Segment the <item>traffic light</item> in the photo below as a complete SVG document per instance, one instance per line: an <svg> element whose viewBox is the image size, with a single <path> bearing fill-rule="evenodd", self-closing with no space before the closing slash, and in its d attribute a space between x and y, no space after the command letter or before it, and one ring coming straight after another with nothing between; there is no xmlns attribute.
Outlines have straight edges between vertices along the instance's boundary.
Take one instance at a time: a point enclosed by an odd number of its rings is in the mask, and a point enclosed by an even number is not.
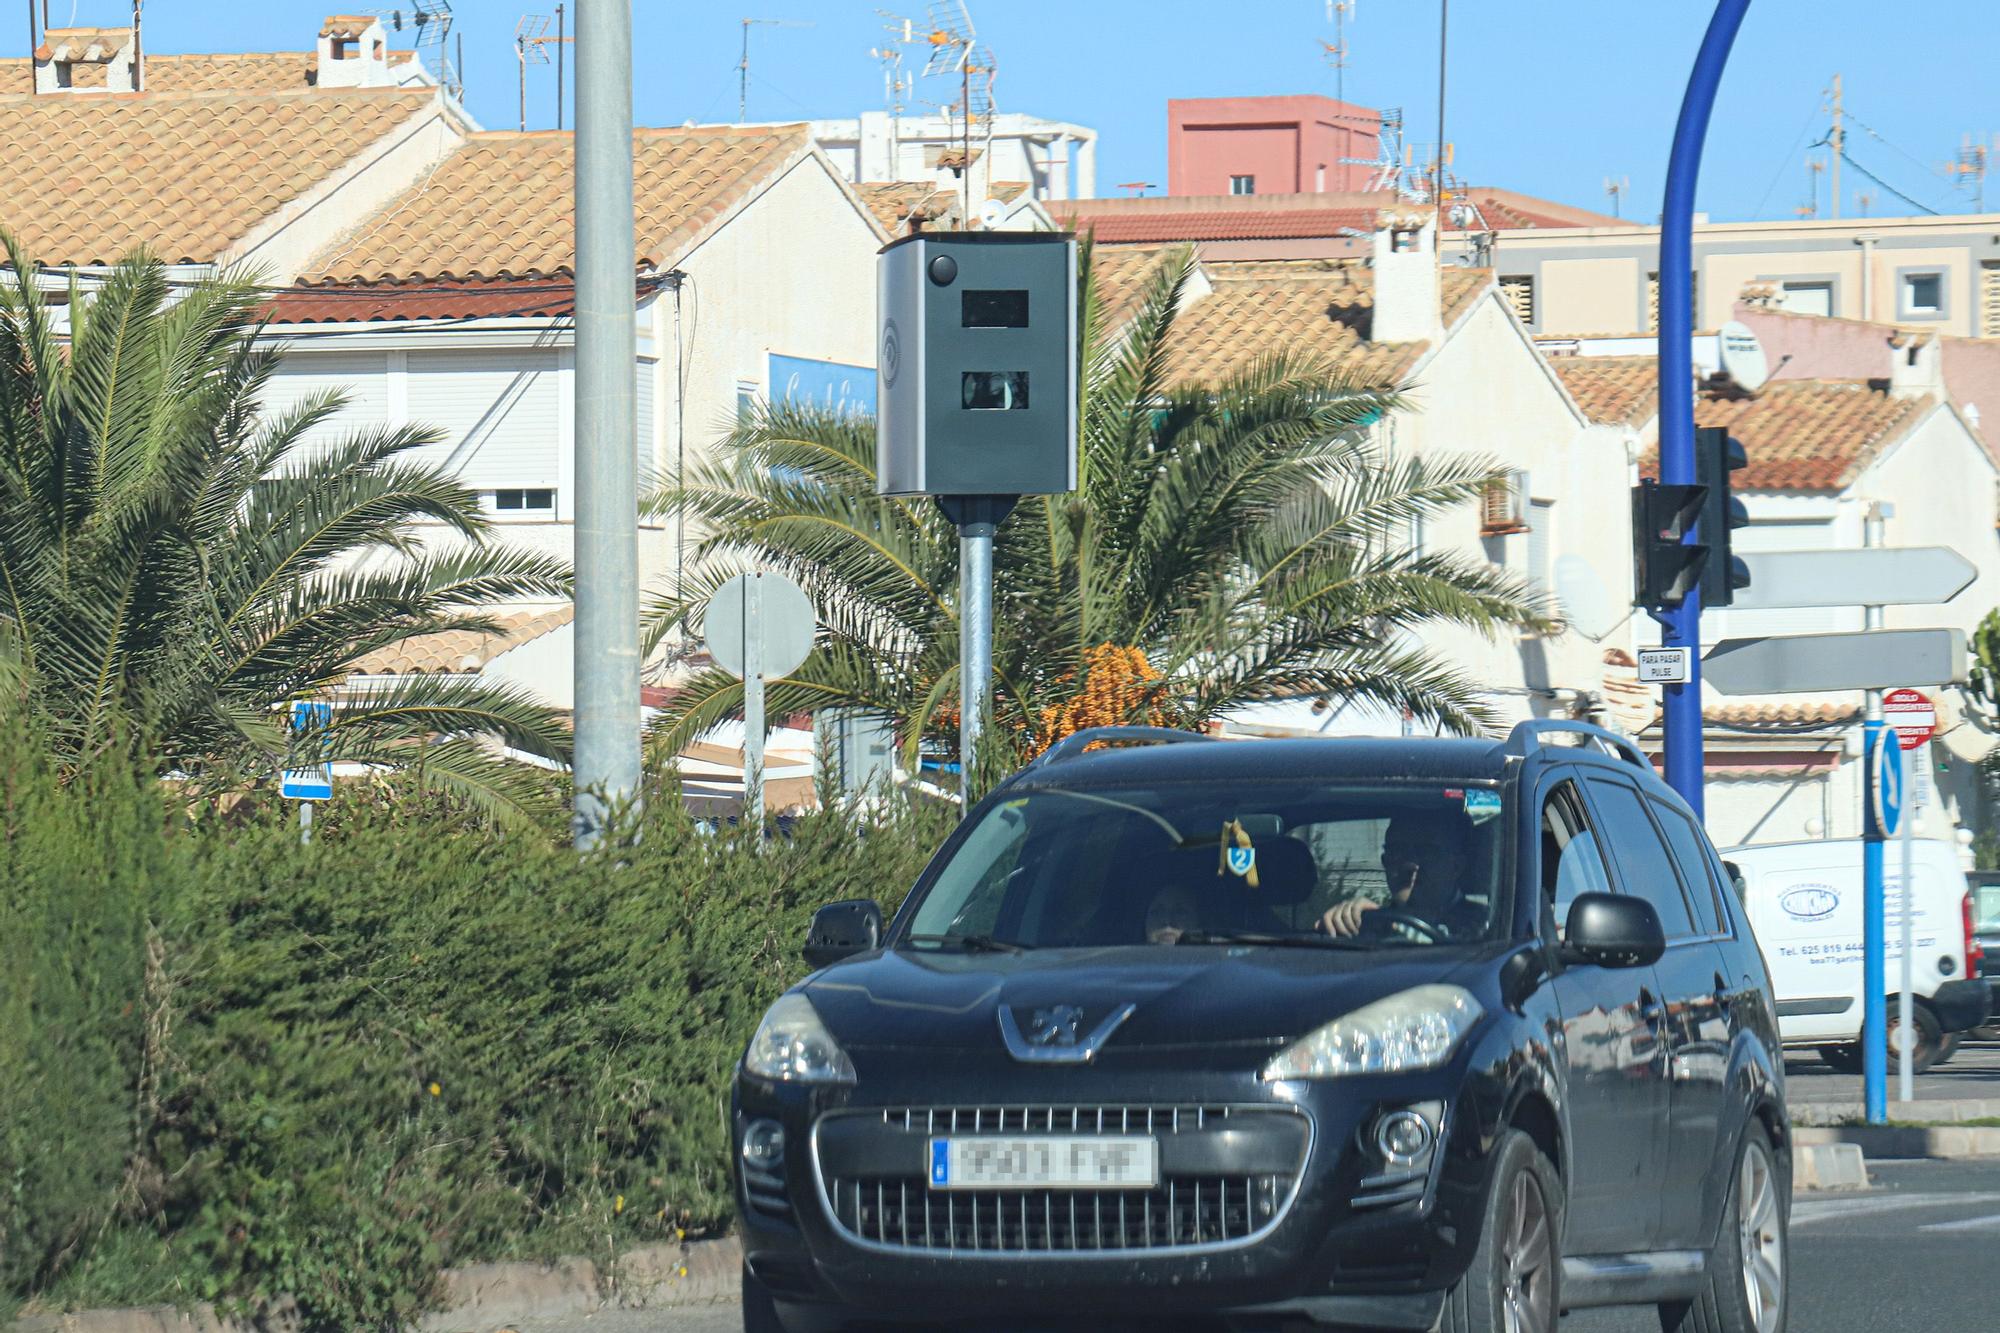
<svg viewBox="0 0 2000 1333"><path fill-rule="evenodd" d="M1670 485L1644 479L1632 491L1632 520L1635 577L1634 606L1656 609L1680 606L1693 589L1711 552L1708 545L1683 541L1700 516L1708 491L1701 485Z"/></svg>
<svg viewBox="0 0 2000 1333"><path fill-rule="evenodd" d="M1722 427L1696 429L1696 482L1706 492L1701 507L1698 535L1708 554L1699 580L1703 607L1730 607L1735 592L1750 585L1751 577L1746 561L1732 555L1732 532L1750 523L1744 504L1732 496L1731 473L1748 465L1745 447Z"/></svg>

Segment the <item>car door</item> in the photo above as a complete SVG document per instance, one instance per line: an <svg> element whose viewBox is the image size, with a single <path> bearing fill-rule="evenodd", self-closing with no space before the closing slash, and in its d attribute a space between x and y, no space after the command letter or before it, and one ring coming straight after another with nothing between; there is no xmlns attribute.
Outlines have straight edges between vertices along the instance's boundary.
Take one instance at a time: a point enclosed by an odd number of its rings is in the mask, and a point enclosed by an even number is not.
<svg viewBox="0 0 2000 1333"><path fill-rule="evenodd" d="M1722 1000L1730 988L1717 938L1717 913L1700 834L1681 812L1645 794L1622 774L1590 774L1584 782L1623 891L1653 904L1666 936L1666 950L1654 966L1656 1025L1664 1048L1667 1094L1664 1118L1651 1130L1666 1147L1652 1243L1657 1248L1691 1248L1703 1244L1704 1184L1713 1164L1722 1107L1728 1035ZM1688 881L1699 874L1700 908Z"/></svg>
<svg viewBox="0 0 2000 1333"><path fill-rule="evenodd" d="M1576 1254L1621 1253L1649 1248L1657 1222L1652 1208L1638 1204L1656 1199L1665 1170L1663 1135L1651 1131L1665 1122L1667 1107L1663 1056L1657 1032L1657 984L1652 967L1612 968L1582 963L1562 964L1552 982L1562 1020L1561 1047L1567 1074L1566 1096L1571 1152L1565 1249ZM1571 903L1579 893L1613 891L1600 836L1572 773L1559 769L1540 789L1539 879L1542 893L1544 934L1557 941Z"/></svg>

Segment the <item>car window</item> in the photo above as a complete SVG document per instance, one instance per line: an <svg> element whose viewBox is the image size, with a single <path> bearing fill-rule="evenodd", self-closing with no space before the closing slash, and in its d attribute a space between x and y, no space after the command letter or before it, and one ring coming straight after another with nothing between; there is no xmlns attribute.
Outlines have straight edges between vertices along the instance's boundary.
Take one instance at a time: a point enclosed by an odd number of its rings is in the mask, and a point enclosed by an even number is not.
<svg viewBox="0 0 2000 1333"><path fill-rule="evenodd" d="M1711 935L1721 933L1720 906L1710 861L1700 833L1685 814L1649 796L1647 802L1673 853L1673 863L1680 870L1694 913L1694 920L1698 933Z"/></svg>
<svg viewBox="0 0 2000 1333"><path fill-rule="evenodd" d="M1492 785L1434 783L1333 784L1292 780L1162 783L1151 787L1036 787L992 804L953 849L912 908L905 937L985 935L1028 947L1084 947L1211 942L1232 935L1295 937L1301 943L1344 941L1368 947L1447 944L1490 938L1503 914L1512 856L1506 796Z"/></svg>
<svg viewBox="0 0 2000 1333"><path fill-rule="evenodd" d="M2000 885L1979 885L1975 891L1975 929L1985 931L2000 930Z"/></svg>
<svg viewBox="0 0 2000 1333"><path fill-rule="evenodd" d="M1671 853L1654 824L1637 790L1623 783L1593 777L1587 780L1593 804L1601 822L1610 855L1628 892L1652 902L1668 940L1690 937L1695 933L1691 913L1674 870Z"/></svg>
<svg viewBox="0 0 2000 1333"><path fill-rule="evenodd" d="M1572 783L1564 782L1551 791L1544 803L1541 825L1541 884L1544 901L1549 907L1558 938L1564 928L1571 903L1582 893L1611 891L1595 832L1590 827L1583 805Z"/></svg>

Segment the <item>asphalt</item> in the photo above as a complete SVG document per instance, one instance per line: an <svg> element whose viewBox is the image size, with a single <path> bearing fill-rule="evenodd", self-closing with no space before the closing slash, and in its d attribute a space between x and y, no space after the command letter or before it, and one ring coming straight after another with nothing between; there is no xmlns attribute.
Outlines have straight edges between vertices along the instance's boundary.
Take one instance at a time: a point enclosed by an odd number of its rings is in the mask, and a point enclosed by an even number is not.
<svg viewBox="0 0 2000 1333"><path fill-rule="evenodd" d="M1918 1102L1966 1099L2000 1099L2000 1043L1966 1043L1946 1062L1913 1079L1915 1096ZM1838 1073L1811 1052L1790 1052L1786 1064L1787 1096L1794 1103L1827 1102L1860 1103L1864 1096L1861 1076ZM1892 1118L1908 1118L1897 1111L1898 1084L1892 1071L1888 1081L1889 1111Z"/></svg>
<svg viewBox="0 0 2000 1333"><path fill-rule="evenodd" d="M2000 1160L1972 1162L1873 1162L1874 1188L1860 1194L1800 1197L1793 1206L1791 1333L1880 1333L1884 1330L1974 1329L1992 1327L1991 1297L1986 1278L2000 1240ZM733 1304L674 1310L608 1312L587 1318L518 1324L516 1333L741 1333L740 1314ZM1561 1321L1562 1333L1658 1333L1659 1323L1651 1309L1577 1312ZM1169 1333L1163 1325L1153 1324L1149 1333Z"/></svg>

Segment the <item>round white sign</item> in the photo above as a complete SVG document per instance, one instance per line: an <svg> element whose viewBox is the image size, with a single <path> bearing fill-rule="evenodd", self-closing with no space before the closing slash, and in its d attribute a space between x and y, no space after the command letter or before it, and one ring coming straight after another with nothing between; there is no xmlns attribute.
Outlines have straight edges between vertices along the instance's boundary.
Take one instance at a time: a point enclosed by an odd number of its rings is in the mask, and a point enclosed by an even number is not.
<svg viewBox="0 0 2000 1333"><path fill-rule="evenodd" d="M753 634L756 640L758 674L767 680L787 676L804 662L812 649L815 620L810 601L797 585L781 574L764 572L736 576L716 591L705 609L703 627L708 650L718 665L739 678L744 676Z"/></svg>

